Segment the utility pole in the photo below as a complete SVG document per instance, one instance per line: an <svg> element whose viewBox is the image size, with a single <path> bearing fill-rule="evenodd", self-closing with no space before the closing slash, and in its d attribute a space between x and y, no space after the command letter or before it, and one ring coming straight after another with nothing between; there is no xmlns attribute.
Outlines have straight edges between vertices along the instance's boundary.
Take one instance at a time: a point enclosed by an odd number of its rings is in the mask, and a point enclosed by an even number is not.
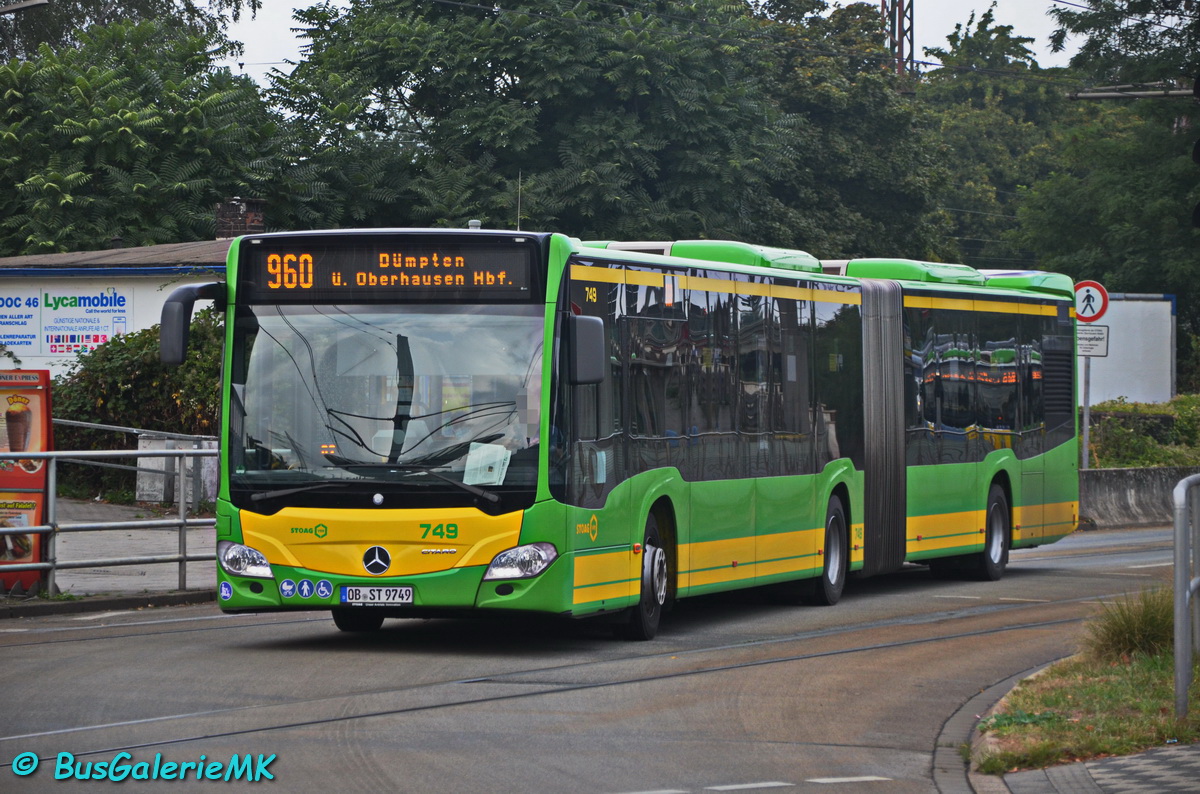
<svg viewBox="0 0 1200 794"><path fill-rule="evenodd" d="M893 56L896 75L902 75L906 73L915 74L914 54L914 21L913 5L916 0L880 0L885 32L890 50Z"/></svg>

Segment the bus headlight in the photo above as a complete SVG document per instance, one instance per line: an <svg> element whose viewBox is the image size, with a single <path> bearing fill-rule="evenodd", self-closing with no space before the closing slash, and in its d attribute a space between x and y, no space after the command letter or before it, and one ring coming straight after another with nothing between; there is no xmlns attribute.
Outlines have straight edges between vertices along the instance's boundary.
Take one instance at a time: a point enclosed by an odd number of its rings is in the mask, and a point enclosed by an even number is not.
<svg viewBox="0 0 1200 794"><path fill-rule="evenodd" d="M548 543L535 543L506 550L497 555L493 560L484 576L484 580L529 578L542 573L557 558L557 552L554 546Z"/></svg>
<svg viewBox="0 0 1200 794"><path fill-rule="evenodd" d="M221 566L227 573L238 576L264 578L273 578L273 573L271 567L264 555L255 549L244 545L226 541L219 541L217 545L217 558Z"/></svg>

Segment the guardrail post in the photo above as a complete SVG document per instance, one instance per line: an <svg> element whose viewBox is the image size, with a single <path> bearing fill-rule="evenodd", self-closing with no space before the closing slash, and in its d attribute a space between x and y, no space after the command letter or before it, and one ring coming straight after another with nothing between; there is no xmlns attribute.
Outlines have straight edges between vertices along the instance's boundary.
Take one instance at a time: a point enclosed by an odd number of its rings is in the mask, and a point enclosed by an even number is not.
<svg viewBox="0 0 1200 794"><path fill-rule="evenodd" d="M163 472L164 470L164 488L163 499L164 503L169 504L174 500L177 487L182 487L183 479L176 476L176 466L172 464L169 459L164 459ZM167 450L174 450L176 446L174 439L166 439L163 446Z"/></svg>
<svg viewBox="0 0 1200 794"><path fill-rule="evenodd" d="M187 562L186 558L187 552L187 494L184 486L185 478L186 458L182 455L177 458L178 476L177 481L180 485L179 512L179 540L178 545L180 556L178 581L180 590L186 590L187 572L186 573Z"/></svg>
<svg viewBox="0 0 1200 794"><path fill-rule="evenodd" d="M1195 552L1200 544L1200 510L1192 497L1193 489L1200 484L1200 475L1193 475L1180 481L1174 489L1174 655L1175 713L1177 720L1187 718L1194 659L1194 654L1200 651L1200 614L1191 608L1200 580L1197 576Z"/></svg>
<svg viewBox="0 0 1200 794"><path fill-rule="evenodd" d="M41 541L42 547L42 561L50 564L50 568L46 571L45 578L46 596L50 597L54 596L57 590L56 579L56 570L57 558L56 541L58 532L57 517L57 461L54 457L47 460L47 495L45 517L45 523L51 527L51 532L42 535Z"/></svg>
<svg viewBox="0 0 1200 794"><path fill-rule="evenodd" d="M1185 578L1190 576L1185 595L1185 601L1191 614L1191 647L1193 654L1200 654L1200 611L1197 607L1195 599L1197 593L1200 589L1200 505L1193 498L1192 503L1191 527L1192 535L1188 550L1188 562L1183 566L1185 570ZM1200 480L1193 484L1193 489L1200 485ZM1194 664L1195 658L1188 660Z"/></svg>
<svg viewBox="0 0 1200 794"><path fill-rule="evenodd" d="M190 504L194 510L198 510L201 501L202 481L200 459L196 458L184 459L191 464L191 495ZM192 449L197 450L201 448L200 440L194 440L192 443Z"/></svg>

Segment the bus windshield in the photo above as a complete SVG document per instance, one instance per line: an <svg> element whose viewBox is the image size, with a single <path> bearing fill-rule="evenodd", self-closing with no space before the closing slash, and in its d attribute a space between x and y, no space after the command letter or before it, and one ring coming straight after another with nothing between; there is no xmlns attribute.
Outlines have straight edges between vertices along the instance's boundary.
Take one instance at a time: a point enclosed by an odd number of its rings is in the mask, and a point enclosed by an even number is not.
<svg viewBox="0 0 1200 794"><path fill-rule="evenodd" d="M543 306L531 305L256 305L239 307L234 327L229 467L233 501L260 511L277 496L296 504L327 503L336 492L376 492L395 495L437 493L439 504L471 504L481 493L496 502L495 492L535 490L542 363Z"/></svg>

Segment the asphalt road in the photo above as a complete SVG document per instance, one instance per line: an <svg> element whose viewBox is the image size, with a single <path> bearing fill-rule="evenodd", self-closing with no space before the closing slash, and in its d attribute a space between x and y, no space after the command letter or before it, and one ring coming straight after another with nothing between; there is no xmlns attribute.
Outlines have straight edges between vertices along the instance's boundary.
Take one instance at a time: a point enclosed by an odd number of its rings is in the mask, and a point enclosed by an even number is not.
<svg viewBox="0 0 1200 794"><path fill-rule="evenodd" d="M1016 552L1001 582L939 581L917 565L892 575L851 582L842 603L833 608L785 607L760 590L689 600L677 604L657 641L641 644L618 641L598 622L389 621L375 635L344 635L321 613L226 616L209 606L19 619L0 624L0 791L94 790L97 783L76 780L109 761L129 774L119 791L199 791L227 784L197 777L265 773L291 790L323 792L641 792L780 789L831 792L924 792L947 790L932 763L949 719L983 689L1074 652L1083 622L1101 600L1170 580L1170 531L1084 532L1045 549ZM161 779L172 763L201 763L183 782ZM14 772L34 764L39 768L27 777Z"/></svg>

